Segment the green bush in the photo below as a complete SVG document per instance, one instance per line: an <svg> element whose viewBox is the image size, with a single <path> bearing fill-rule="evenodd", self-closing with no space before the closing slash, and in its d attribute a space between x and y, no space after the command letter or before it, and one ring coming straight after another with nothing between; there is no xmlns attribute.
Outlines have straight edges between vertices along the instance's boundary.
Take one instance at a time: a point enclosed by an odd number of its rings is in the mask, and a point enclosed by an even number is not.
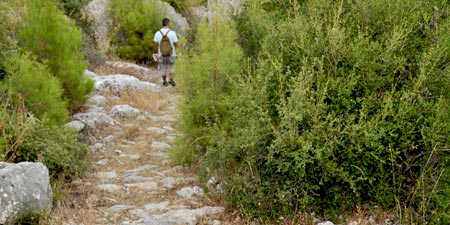
<svg viewBox="0 0 450 225"><path fill-rule="evenodd" d="M250 215L268 219L294 213L298 210L322 212L328 216L342 213L360 205L368 205L397 210L403 222L445 224L450 222L448 215L450 195L448 174L449 164L449 90L450 37L448 33L450 9L449 2L408 0L394 1L342 1L331 4L325 0L306 2L269 27L262 43L256 69L249 70L248 75L233 87L232 94L222 100L230 106L227 117L218 123L205 125L209 136L202 161L210 171L220 175L226 184L228 201ZM194 89L206 90L206 85Z"/></svg>
<svg viewBox="0 0 450 225"><path fill-rule="evenodd" d="M110 14L112 18L111 35L111 40L119 57L140 62L148 61L151 59L153 43L153 38L155 33L161 26L161 22L164 17L166 9L164 9L160 3L155 0L113 0L109 2L110 10Z"/></svg>
<svg viewBox="0 0 450 225"><path fill-rule="evenodd" d="M233 22L224 20L219 14L212 17L210 21L204 20L199 23L197 30L195 47L188 56L184 56L178 59L176 63L176 76L179 81L179 90L183 96L180 107L182 112L181 121L181 125L183 132L186 136L180 139L180 148L176 157L182 161L190 161L200 155L204 154L204 147L208 144L211 127L225 119L229 108L229 104L223 101L225 96L229 95L232 91L233 82L239 79L240 75L240 63L242 62L243 54L236 42L237 34L233 28Z"/></svg>
<svg viewBox="0 0 450 225"><path fill-rule="evenodd" d="M239 38L238 40L241 46L244 50L247 56L252 58L256 60L261 49L261 41L264 39L268 32L269 27L273 25L275 22L268 12L264 10L263 6L261 5L260 1L254 0L249 0L244 3L243 8L240 13L236 15L234 19L236 22L236 28L239 33Z"/></svg>
<svg viewBox="0 0 450 225"><path fill-rule="evenodd" d="M18 27L17 35L19 40L19 45L23 51L30 52L36 57L38 61L45 64L53 75L59 79L64 89L64 97L67 99L70 110L78 107L85 102L93 87L93 81L83 75L84 71L87 67L81 47L82 42L80 30L76 27L74 23L60 12L51 0L29 0L26 7L23 15L23 19Z"/></svg>
<svg viewBox="0 0 450 225"><path fill-rule="evenodd" d="M49 170L52 186L63 180L71 180L81 177L88 165L87 156L88 152L87 145L79 141L81 135L69 127L63 127L49 126L36 118L28 112L20 98L17 104L12 104L9 96L1 94L0 97L1 102L0 115L0 156L2 161L11 162L15 163L24 161L35 162L42 162Z"/></svg>
<svg viewBox="0 0 450 225"><path fill-rule="evenodd" d="M27 110L41 120L46 121L45 123L50 125L63 124L68 120L67 102L63 98L63 90L60 81L51 75L44 65L38 63L33 61L26 55L20 56L16 54L6 55L0 59L0 67L2 67L5 73L4 80L0 81L0 93L11 96L12 103L17 104L22 100L23 100Z"/></svg>

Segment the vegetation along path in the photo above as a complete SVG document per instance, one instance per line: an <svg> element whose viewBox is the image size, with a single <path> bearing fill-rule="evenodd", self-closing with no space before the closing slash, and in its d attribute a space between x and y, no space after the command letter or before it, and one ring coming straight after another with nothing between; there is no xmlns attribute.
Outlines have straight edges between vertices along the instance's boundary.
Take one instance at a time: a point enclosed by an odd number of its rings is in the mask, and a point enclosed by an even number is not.
<svg viewBox="0 0 450 225"><path fill-rule="evenodd" d="M178 95L175 87L162 87L157 77L157 71L132 64L109 62L104 66L88 73L96 80L96 90L86 106L79 115L83 115L89 128L86 133L90 143L92 171L86 177L71 184L65 197L58 203L52 217L63 224L209 224L224 224L223 219L225 209L203 192L197 183L197 178L189 167L177 166L169 157L169 151L177 134L177 101ZM88 114L103 113L104 117L99 117L91 124L87 122ZM107 119L110 115L111 121ZM102 124L102 120L107 122Z"/></svg>

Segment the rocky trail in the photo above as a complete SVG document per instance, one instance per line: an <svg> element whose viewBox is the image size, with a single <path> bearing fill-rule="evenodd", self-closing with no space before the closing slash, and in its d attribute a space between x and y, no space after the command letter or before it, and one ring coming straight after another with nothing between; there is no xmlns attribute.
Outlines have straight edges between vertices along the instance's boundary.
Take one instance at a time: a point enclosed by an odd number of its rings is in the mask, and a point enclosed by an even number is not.
<svg viewBox="0 0 450 225"><path fill-rule="evenodd" d="M143 224L148 225L193 224L231 224L229 217L225 215L225 208L213 195L204 192L192 168L175 164L169 157L169 150L172 146L177 135L177 100L179 96L175 87L163 87L158 78L156 70L121 62L109 62L104 66L86 74L96 81L95 92L89 100L82 112L75 114L73 125L84 130L90 146L91 169L85 178L76 181L66 187L67 192L64 198L56 206L52 216L58 223L70 225L107 224Z"/></svg>

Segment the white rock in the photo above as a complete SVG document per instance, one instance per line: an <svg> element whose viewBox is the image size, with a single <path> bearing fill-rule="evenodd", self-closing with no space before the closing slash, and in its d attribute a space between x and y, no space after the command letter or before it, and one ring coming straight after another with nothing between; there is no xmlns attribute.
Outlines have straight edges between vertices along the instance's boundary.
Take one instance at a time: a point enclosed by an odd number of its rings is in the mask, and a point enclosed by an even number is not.
<svg viewBox="0 0 450 225"><path fill-rule="evenodd" d="M169 131L173 131L175 129L170 126L163 126L163 128Z"/></svg>
<svg viewBox="0 0 450 225"><path fill-rule="evenodd" d="M88 113L102 113L106 114L106 110L102 107L94 105L92 105L87 112Z"/></svg>
<svg viewBox="0 0 450 225"><path fill-rule="evenodd" d="M96 176L99 178L110 179L117 178L118 176L116 172L115 171L112 171L108 172L100 172L96 173Z"/></svg>
<svg viewBox="0 0 450 225"><path fill-rule="evenodd" d="M47 210L51 203L53 194L50 184L49 171L42 163L23 162L15 164L13 163L0 162L0 224L10 224L12 218L22 213L27 213L36 210Z"/></svg>
<svg viewBox="0 0 450 225"><path fill-rule="evenodd" d="M115 139L114 135L110 135L104 138L103 139L104 142L111 142Z"/></svg>
<svg viewBox="0 0 450 225"><path fill-rule="evenodd" d="M104 106L109 104L109 102L106 98L106 97L99 95L94 95L90 97L87 101L88 104L99 106Z"/></svg>
<svg viewBox="0 0 450 225"><path fill-rule="evenodd" d="M138 160L142 157L138 154L122 154L118 157L122 157L127 158L133 160Z"/></svg>
<svg viewBox="0 0 450 225"><path fill-rule="evenodd" d="M85 70L84 72L84 76L91 77L89 78L94 78L98 76L96 73L88 70Z"/></svg>
<svg viewBox="0 0 450 225"><path fill-rule="evenodd" d="M140 110L128 105L117 105L113 107L112 107L109 113L116 117L126 117L135 116L140 113Z"/></svg>
<svg viewBox="0 0 450 225"><path fill-rule="evenodd" d="M170 115L159 116L155 116L150 114L145 114L146 117L152 120L157 122L161 121L168 122L176 122L177 120L176 118Z"/></svg>
<svg viewBox="0 0 450 225"><path fill-rule="evenodd" d="M166 177L164 178L160 181L163 187L169 190L173 190L171 189L175 188L175 185L179 184L178 183L176 179L172 177Z"/></svg>
<svg viewBox="0 0 450 225"><path fill-rule="evenodd" d="M73 116L74 119L79 120L83 122L88 125L88 127L94 130L101 126L115 125L117 122L112 118L104 113L98 112L90 112L88 113L78 113Z"/></svg>
<svg viewBox="0 0 450 225"><path fill-rule="evenodd" d="M124 184L125 187L132 188L136 188L146 190L154 190L158 189L158 184L156 182L150 181L148 182L136 183L128 184Z"/></svg>
<svg viewBox="0 0 450 225"><path fill-rule="evenodd" d="M333 225L335 224L330 221L324 221L326 222L321 222L316 225Z"/></svg>
<svg viewBox="0 0 450 225"><path fill-rule="evenodd" d="M86 127L85 123L81 122L83 121L75 120L76 121L71 121L65 125L73 129L78 132L80 132Z"/></svg>
<svg viewBox="0 0 450 225"><path fill-rule="evenodd" d="M102 149L104 146L104 144L102 143L95 143L92 147L97 150Z"/></svg>
<svg viewBox="0 0 450 225"><path fill-rule="evenodd" d="M98 46L98 50L103 54L107 54L107 50L110 49L110 41L108 35L110 27L110 23L111 19L109 13L109 9L108 4L109 0L94 0L89 2L85 9L87 16L92 22L93 31L94 37Z"/></svg>
<svg viewBox="0 0 450 225"><path fill-rule="evenodd" d="M129 170L124 173L128 174L132 173L136 173L150 169L156 168L158 166L154 165L146 165L130 170Z"/></svg>
<svg viewBox="0 0 450 225"><path fill-rule="evenodd" d="M155 180L151 177L146 177L133 174L129 174L131 175L126 175L123 181L124 183L128 183L145 182L151 181Z"/></svg>
<svg viewBox="0 0 450 225"><path fill-rule="evenodd" d="M117 205L113 206L109 208L108 209L108 210L113 211L122 211L136 208L136 206L130 205Z"/></svg>
<svg viewBox="0 0 450 225"><path fill-rule="evenodd" d="M195 187L185 187L181 189L176 192L178 198L185 199L189 199L193 197L194 196L202 196L204 193L203 189L197 186L193 186Z"/></svg>
<svg viewBox="0 0 450 225"><path fill-rule="evenodd" d="M146 129L147 131L162 135L163 134L164 134L168 131L165 129L154 127L150 127Z"/></svg>
<svg viewBox="0 0 450 225"><path fill-rule="evenodd" d="M130 90L139 91L143 92L146 91L155 91L160 92L162 88L158 85L153 83L142 81L135 77L129 75L119 74L114 75L94 77L95 83L95 87L97 91L101 91L110 92L118 96L123 92L126 92Z"/></svg>
<svg viewBox="0 0 450 225"><path fill-rule="evenodd" d="M151 79L151 77L149 76L155 75L156 78L157 74L156 70L141 66L137 65L133 63L126 62L110 61L106 61L105 64L113 68L126 71L131 71L135 74L139 74L139 77L136 77L139 79L146 78L146 77Z"/></svg>
<svg viewBox="0 0 450 225"><path fill-rule="evenodd" d="M215 177L211 177L207 182L207 186L212 186L218 184L218 182L216 178Z"/></svg>
<svg viewBox="0 0 450 225"><path fill-rule="evenodd" d="M222 207L211 207L207 206L202 208L196 209L188 209L172 210L160 215L152 215L144 219L144 225L160 225L179 224L194 225L198 223L200 218L205 216L218 214L223 212L226 210Z"/></svg>
<svg viewBox="0 0 450 225"><path fill-rule="evenodd" d="M145 210L149 211L150 212L161 210L166 210L168 208L169 202L167 201L163 201L165 202L155 203L150 203L144 206Z"/></svg>
<svg viewBox="0 0 450 225"><path fill-rule="evenodd" d="M152 148L161 149L166 149L171 147L172 146L164 142L153 141L151 145Z"/></svg>
<svg viewBox="0 0 450 225"><path fill-rule="evenodd" d="M97 161L98 166L99 165L103 165L103 166L108 164L109 160L107 159L104 159Z"/></svg>

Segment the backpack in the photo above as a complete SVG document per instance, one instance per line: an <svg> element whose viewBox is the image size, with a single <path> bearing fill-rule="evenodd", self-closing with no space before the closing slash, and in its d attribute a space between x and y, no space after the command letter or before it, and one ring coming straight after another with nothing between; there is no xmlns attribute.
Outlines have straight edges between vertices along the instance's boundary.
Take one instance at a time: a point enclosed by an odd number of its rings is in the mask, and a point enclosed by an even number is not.
<svg viewBox="0 0 450 225"><path fill-rule="evenodd" d="M162 34L162 38L160 42L160 50L163 57L168 57L172 55L172 47L170 41L170 40L167 35L170 31L170 30L164 35L162 31L159 32Z"/></svg>

